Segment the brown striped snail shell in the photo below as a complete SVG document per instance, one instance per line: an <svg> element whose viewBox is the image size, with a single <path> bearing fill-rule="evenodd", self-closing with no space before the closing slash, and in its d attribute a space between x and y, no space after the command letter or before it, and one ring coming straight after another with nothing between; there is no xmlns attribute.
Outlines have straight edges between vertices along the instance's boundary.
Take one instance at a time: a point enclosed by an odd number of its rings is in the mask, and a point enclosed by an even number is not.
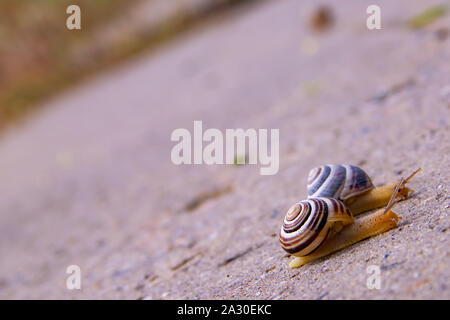
<svg viewBox="0 0 450 320"><path fill-rule="evenodd" d="M326 240L332 237L341 230L343 226L353 223L354 219L348 208L340 200L329 198L310 198L307 200L300 201L289 209L285 217L280 234L280 241L281 245L286 252L298 257L305 256L311 253L321 245Z"/></svg>
<svg viewBox="0 0 450 320"><path fill-rule="evenodd" d="M315 197L325 197L338 199L342 201L370 190L374 188L373 184L369 176L361 168L351 165L322 165L311 170L308 177L307 188L308 198Z"/></svg>

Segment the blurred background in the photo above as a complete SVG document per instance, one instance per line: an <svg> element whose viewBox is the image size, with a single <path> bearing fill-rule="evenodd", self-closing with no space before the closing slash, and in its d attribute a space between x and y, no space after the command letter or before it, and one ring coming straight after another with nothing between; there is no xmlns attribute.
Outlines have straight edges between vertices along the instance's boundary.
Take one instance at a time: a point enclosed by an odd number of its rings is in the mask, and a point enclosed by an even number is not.
<svg viewBox="0 0 450 320"><path fill-rule="evenodd" d="M391 1L205 0L89 0L68 1L0 0L0 297L6 299L94 299L255 298L259 299L450 298L448 189L450 162L449 122L450 88L449 2L442 1ZM394 181L420 166L424 170L412 186L418 193L408 202L397 205L404 220L400 228L300 270L288 270L289 257L280 249L277 234L286 210L294 202L306 198L305 181L309 169L325 163L349 163L363 167L377 184ZM179 127L193 131L193 120L202 120L204 128L249 128L280 129L280 172L274 176L259 176L259 165L176 166L170 161L171 132ZM380 265L383 272L383 289L367 291L365 272L368 263ZM74 263L82 269L82 290L67 290L65 269ZM81 30L66 29L66 8L74 3L81 8ZM368 30L366 8L373 3L381 7L381 30Z"/></svg>
<svg viewBox="0 0 450 320"><path fill-rule="evenodd" d="M86 1L39 1L25 0L13 1L5 0L0 3L0 33L1 40L0 57L1 69L0 82L0 125L5 125L31 109L33 103L56 92L96 71L114 64L144 49L153 48L174 37L200 21L233 7L253 0L238 1L234 0L177 0L173 1L155 0L114 0ZM69 16L65 11L70 4L75 4L82 8L83 31L72 31L64 27Z"/></svg>

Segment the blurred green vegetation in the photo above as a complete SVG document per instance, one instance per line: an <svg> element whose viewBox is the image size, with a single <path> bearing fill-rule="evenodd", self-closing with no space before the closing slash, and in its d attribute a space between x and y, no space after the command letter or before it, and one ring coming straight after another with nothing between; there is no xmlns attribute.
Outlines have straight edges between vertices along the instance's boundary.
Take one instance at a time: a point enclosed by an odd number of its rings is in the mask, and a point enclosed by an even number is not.
<svg viewBox="0 0 450 320"><path fill-rule="evenodd" d="M411 28L416 29L422 28L430 24L447 13L447 7L445 4L441 4L429 8L408 20L407 23Z"/></svg>
<svg viewBox="0 0 450 320"><path fill-rule="evenodd" d="M99 26L139 0L79 0L75 1L65 0L1 0L0 5L0 127L17 116L27 111L31 103L39 98L57 90L84 73L97 67L98 63L91 61L84 62L77 60L73 53L78 46L89 44L94 30ZM66 27L66 7L72 4L78 4L82 11L82 30L69 31ZM85 57L90 60L96 57ZM110 57L105 57L107 62Z"/></svg>

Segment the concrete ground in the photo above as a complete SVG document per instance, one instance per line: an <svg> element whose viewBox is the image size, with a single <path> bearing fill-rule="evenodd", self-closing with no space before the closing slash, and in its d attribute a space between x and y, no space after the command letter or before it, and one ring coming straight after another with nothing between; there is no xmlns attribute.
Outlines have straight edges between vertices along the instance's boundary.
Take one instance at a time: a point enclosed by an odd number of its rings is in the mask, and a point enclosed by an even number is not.
<svg viewBox="0 0 450 320"><path fill-rule="evenodd" d="M334 299L450 299L450 199L449 194L450 40L444 36L450 21L449 14L421 30L407 29L404 21L432 5L435 1L378 1L382 15L382 30L366 29L366 9L371 1L329 1L335 16L335 23L327 33L311 32L308 22L315 5L312 1L268 1L230 14L209 27L195 30L155 52L145 54L49 101L40 114L2 135L0 145L0 298L9 299ZM362 166L378 185L397 180L419 167L423 169L409 184L416 191L411 199L398 204L394 210L402 218L398 228L362 242L297 270L288 269L290 258L279 246L278 233L286 210L297 201L306 198L306 177L311 167L328 163L349 163ZM178 127L193 130L193 120L202 120L204 128L280 128L280 171L274 176L260 176L258 166L221 166L193 165L175 166L170 160L171 132ZM82 290L66 289L66 266L77 264L82 270ZM380 266L381 289L369 290L366 284L370 264Z"/></svg>

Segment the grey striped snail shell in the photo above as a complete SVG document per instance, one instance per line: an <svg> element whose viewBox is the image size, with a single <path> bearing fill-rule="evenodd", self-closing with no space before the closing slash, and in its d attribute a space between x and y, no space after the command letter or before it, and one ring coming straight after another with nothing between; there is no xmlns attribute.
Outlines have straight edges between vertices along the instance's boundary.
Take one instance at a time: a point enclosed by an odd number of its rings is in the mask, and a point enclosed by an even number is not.
<svg viewBox="0 0 450 320"><path fill-rule="evenodd" d="M324 197L335 198L343 201L349 198L360 194L374 188L373 184L370 178L361 168L350 165L322 165L311 170L308 177L307 188L308 198L315 197Z"/></svg>
<svg viewBox="0 0 450 320"><path fill-rule="evenodd" d="M354 218L347 207L340 200L329 198L310 198L307 200L300 201L289 209L285 217L280 234L280 241L281 245L285 251L295 256L305 256L311 253L321 245L326 240L332 237L341 230L343 226L353 223Z"/></svg>

